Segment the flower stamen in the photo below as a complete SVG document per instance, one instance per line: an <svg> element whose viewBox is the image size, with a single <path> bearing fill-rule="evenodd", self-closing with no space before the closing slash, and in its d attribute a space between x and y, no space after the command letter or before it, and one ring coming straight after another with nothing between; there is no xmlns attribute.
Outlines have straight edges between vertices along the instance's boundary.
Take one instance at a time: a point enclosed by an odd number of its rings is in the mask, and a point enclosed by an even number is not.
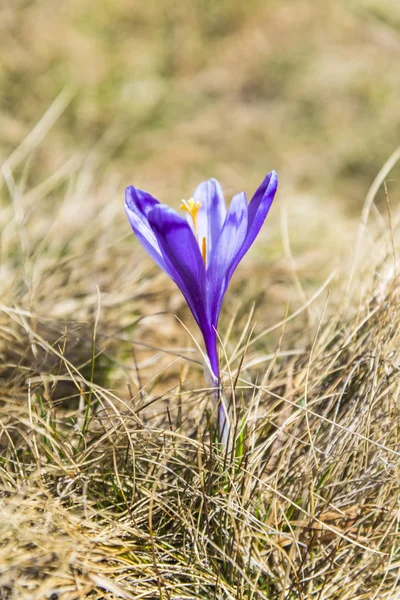
<svg viewBox="0 0 400 600"><path fill-rule="evenodd" d="M188 200L183 199L179 209L187 211L192 218L194 230L197 237L197 216L202 204L200 201L197 201L192 198Z"/></svg>
<svg viewBox="0 0 400 600"><path fill-rule="evenodd" d="M202 240L202 249L201 247L203 261L204 263L205 268L206 266L206 260L207 252L206 241L206 237L203 237Z"/></svg>

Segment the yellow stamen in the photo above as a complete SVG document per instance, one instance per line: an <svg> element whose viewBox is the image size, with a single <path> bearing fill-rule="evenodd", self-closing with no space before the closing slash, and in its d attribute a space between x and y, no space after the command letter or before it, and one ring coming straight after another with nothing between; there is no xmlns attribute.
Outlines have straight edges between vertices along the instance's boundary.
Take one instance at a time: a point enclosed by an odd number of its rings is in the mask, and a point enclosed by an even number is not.
<svg viewBox="0 0 400 600"><path fill-rule="evenodd" d="M197 236L197 216L202 204L200 201L195 201L192 197L188 200L183 200L179 208L188 212L192 218L195 233Z"/></svg>
<svg viewBox="0 0 400 600"><path fill-rule="evenodd" d="M206 265L206 255L207 257L206 250L206 237L203 237L202 240L202 255L204 263L205 267Z"/></svg>

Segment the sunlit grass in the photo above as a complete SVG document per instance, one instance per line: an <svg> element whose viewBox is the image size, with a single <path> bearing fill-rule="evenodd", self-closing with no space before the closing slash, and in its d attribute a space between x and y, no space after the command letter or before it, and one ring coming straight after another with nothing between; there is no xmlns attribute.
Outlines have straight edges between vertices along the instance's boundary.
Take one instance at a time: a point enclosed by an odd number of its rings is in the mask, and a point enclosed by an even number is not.
<svg viewBox="0 0 400 600"><path fill-rule="evenodd" d="M354 268L341 264L335 280L332 274L309 294L302 286L294 261L284 289L295 289L304 301L282 310L280 319L264 318L272 303L242 300L229 320L229 299L223 320L221 358L225 395L232 409L235 444L226 452L219 446L213 426L213 394L202 383L201 356L174 313L190 324L180 296L152 266L131 238L119 237L114 244L102 229L107 209L99 189L97 209L64 228L63 205L49 220L41 211L44 199L36 195L36 210L29 212L24 198L31 193L5 172L3 231L12 226L18 236L4 235L2 251L3 264L13 276L4 281L1 309L2 396L1 413L1 585L5 598L72 597L109 598L358 598L392 598L397 585L399 553L398 522L399 465L398 350L397 211L392 210L385 229L372 219L368 237L360 228ZM37 237L42 219L53 229L46 242ZM106 225L115 233L121 224L117 213ZM243 271L237 281L250 281ZM283 245L290 256L290 238ZM371 194L363 214L366 220Z"/></svg>

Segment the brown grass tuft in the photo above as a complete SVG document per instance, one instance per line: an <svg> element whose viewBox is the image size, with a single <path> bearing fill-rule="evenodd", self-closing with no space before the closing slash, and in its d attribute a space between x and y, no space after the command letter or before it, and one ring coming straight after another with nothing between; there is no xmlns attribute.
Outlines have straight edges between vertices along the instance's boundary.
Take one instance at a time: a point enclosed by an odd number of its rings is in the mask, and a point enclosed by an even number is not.
<svg viewBox="0 0 400 600"><path fill-rule="evenodd" d="M347 297L336 292L347 285L343 276L330 286L333 298L327 299L325 283L304 306L265 330L251 325L262 304L249 313L248 303L225 328L223 358L225 394L235 415L236 453L224 453L215 441L212 400L202 381L198 354L178 341L189 337L170 313L180 309L179 295L172 295L170 307L153 304L154 313L148 313L149 293L157 304L163 300L156 292L159 276L145 258L129 278L132 298L124 299L123 268L104 280L102 293L85 291L84 275L91 267L99 273L110 258L108 252L124 254L127 244L122 239L118 247L97 244L81 230L73 250L81 245L77 261L68 248L73 231L65 231L67 254L47 258L43 244L33 257L27 250L35 233L35 220L18 220L18 208L25 200L7 181L14 211L13 227L19 228L19 249L11 237L2 254L21 266L20 276L8 281L1 307L1 464L0 577L2 598L161 598L314 599L396 598L398 586L400 545L398 529L399 465L399 288L396 257L396 215L391 215L392 230L372 224L369 238L358 237L363 263L354 269ZM170 336L170 347L158 345L156 336ZM70 276L75 283L62 288L56 283ZM100 232L101 209L91 226ZM79 308L80 321L66 318ZM49 307L46 317L39 308ZM62 242L57 236L49 244Z"/></svg>

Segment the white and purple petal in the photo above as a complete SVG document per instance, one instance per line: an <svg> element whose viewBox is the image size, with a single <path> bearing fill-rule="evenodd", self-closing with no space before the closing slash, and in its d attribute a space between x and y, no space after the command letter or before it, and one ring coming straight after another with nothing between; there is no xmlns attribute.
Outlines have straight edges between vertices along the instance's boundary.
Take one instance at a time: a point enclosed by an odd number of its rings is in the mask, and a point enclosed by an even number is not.
<svg viewBox="0 0 400 600"><path fill-rule="evenodd" d="M246 196L243 192L234 196L230 204L228 211L217 245L212 252L210 258L210 263L207 268L207 291L212 325L216 328L223 299L225 294L236 263L236 258L242 247L245 240L248 229L248 209Z"/></svg>
<svg viewBox="0 0 400 600"><path fill-rule="evenodd" d="M200 245L205 237L207 241L207 262L214 246L216 246L224 223L227 212L224 197L221 186L217 180L213 179L200 183L197 187L193 195L194 200L200 201L202 205L197 216L197 232Z"/></svg>

